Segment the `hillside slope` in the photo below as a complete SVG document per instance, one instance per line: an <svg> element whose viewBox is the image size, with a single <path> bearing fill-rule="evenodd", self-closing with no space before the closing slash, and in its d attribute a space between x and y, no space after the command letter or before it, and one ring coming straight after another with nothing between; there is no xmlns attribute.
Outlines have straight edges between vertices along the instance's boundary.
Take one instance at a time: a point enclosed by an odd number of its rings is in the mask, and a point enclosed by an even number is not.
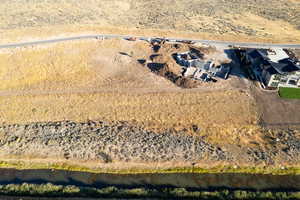
<svg viewBox="0 0 300 200"><path fill-rule="evenodd" d="M53 29L60 29L59 33L85 31L98 31L118 32L121 30L127 32L142 30L155 29L167 31L171 31L173 36L178 31L195 33L200 37L232 40L236 39L241 40L267 40L275 42L294 42L299 41L300 31L300 1L296 0L258 0L254 1L240 0L184 0L116 0L88 0L84 1L68 0L37 1L33 0L2 0L0 7L0 34L5 38L12 37L14 31L19 30L18 36L30 35L33 37L45 34L43 30L47 27L52 27L45 32L53 32ZM159 32L153 31L147 31L146 34L159 34ZM118 29L108 31L112 27ZM161 32L162 36L167 32ZM70 28L71 25L76 27Z"/></svg>

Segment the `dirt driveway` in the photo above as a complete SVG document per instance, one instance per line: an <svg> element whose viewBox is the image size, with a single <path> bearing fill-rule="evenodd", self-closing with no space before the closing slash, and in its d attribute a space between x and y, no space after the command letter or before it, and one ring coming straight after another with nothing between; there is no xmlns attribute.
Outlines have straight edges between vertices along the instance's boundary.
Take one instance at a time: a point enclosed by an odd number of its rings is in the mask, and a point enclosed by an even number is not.
<svg viewBox="0 0 300 200"><path fill-rule="evenodd" d="M253 85L251 88L253 94L255 98L260 112L260 116L262 125L271 128L300 128L300 100L283 99L279 97L277 92L266 92L261 90Z"/></svg>

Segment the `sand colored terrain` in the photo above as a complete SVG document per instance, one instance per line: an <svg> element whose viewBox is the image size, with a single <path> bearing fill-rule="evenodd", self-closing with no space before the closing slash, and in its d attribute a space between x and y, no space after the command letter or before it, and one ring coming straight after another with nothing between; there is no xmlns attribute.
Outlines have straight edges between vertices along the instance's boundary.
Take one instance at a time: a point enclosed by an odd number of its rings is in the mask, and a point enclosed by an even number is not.
<svg viewBox="0 0 300 200"><path fill-rule="evenodd" d="M291 163L296 162L299 138L299 131L288 136L263 129L258 125L260 115L256 101L248 87L248 81L232 75L227 81L219 81L214 84L201 84L192 89L185 89L165 78L161 72L153 72L145 65L140 64L137 59L145 59L148 63L154 53L150 44L146 42L133 42L121 40L85 40L73 42L66 42L41 46L0 50L0 126L32 123L33 128L39 122L53 123L61 121L71 120L85 126L88 132L90 120L117 123L124 121L129 124L129 129L135 126L147 131L150 130L162 137L164 132L176 132L183 135L197 135L202 140L216 146L216 149L232 153L238 157L233 158L228 156L229 164L237 160L241 165L248 154L254 160L248 160L251 164L260 162L273 165L272 160L276 157L284 158L286 152L293 152ZM255 1L217 0L159 1L131 0L89 0L85 1L65 0L42 1L24 0L3 0L0 5L0 43L16 42L70 36L82 34L109 33L173 37L183 37L220 40L287 43L296 43L300 41L299 18L300 1L268 0ZM168 70L179 74L179 69L170 54L188 50L188 46L182 46L176 50L166 45L161 48L159 55L152 62L167 63ZM26 143L20 145L20 140L8 134L7 146L14 152L15 148L11 146L10 142L25 150L32 144L32 150L36 151L35 143ZM44 138L44 129L42 124L41 129L41 138ZM48 144L41 143L40 149L44 149ZM272 155L276 149L283 154ZM79 151L86 149L90 145L84 145ZM67 142L70 137L60 136ZM279 137L281 144L276 146ZM204 163L211 166L217 163ZM36 138L34 130L31 135ZM24 138L30 136L24 133ZM156 149L154 145L149 150ZM46 158L48 163L53 161Z"/></svg>
<svg viewBox="0 0 300 200"><path fill-rule="evenodd" d="M219 133L239 129L255 126L257 119L255 101L246 90L235 88L236 78L232 77L225 85L221 82L212 87L208 84L196 89L183 89L165 78L154 73L146 66L140 64L136 61L141 58L148 59L153 53L150 44L146 42L133 42L122 40L112 40L98 41L90 41L70 42L46 46L42 48L25 48L12 50L0 53L0 60L1 64L0 75L1 84L0 89L0 122L8 124L44 121L58 121L65 120L84 121L89 120L126 121L149 129L164 130L173 128L177 130L186 129L192 131L194 127L199 127L197 131L202 133L213 132ZM175 70L177 64L171 58L171 53L175 51L168 44L165 49L161 50L165 62L169 62ZM187 49L184 45L177 50L182 51Z"/></svg>
<svg viewBox="0 0 300 200"><path fill-rule="evenodd" d="M14 50L1 54L1 66L3 66L0 70L1 90L38 90L42 91L75 89L73 90L89 89L130 88L177 88L168 81L151 73L146 67L142 67L137 63L137 59L147 57L147 51L151 50L150 45L145 42L134 42L113 40L98 41L94 40L90 41L69 42L55 45L51 45L45 48L39 48Z"/></svg>
<svg viewBox="0 0 300 200"><path fill-rule="evenodd" d="M142 94L129 94L109 93L87 94L42 95L9 97L0 97L1 106L0 121L8 123L21 123L41 121L53 121L68 120L83 121L96 119L110 121L127 121L151 128L164 129L173 128L181 130L185 128L189 129L194 125L204 129L208 128L213 129L231 128L246 127L255 122L255 107L251 103L246 94L235 91L229 92L188 92L170 92Z"/></svg>
<svg viewBox="0 0 300 200"><path fill-rule="evenodd" d="M169 1L161 0L157 1L139 0L135 1L131 0L88 0L84 2L79 2L74 0L50 1L35 1L31 0L27 1L23 0L19 1L3 0L0 6L0 41L3 43L45 38L59 36L75 35L89 33L112 33L135 34L154 36L171 36L210 39L241 41L247 41L299 43L300 30L299 17L300 4L298 0L271 0L250 1L244 0L240 1L232 0L227 1L217 0L191 0L185 1L181 0Z"/></svg>
<svg viewBox="0 0 300 200"><path fill-rule="evenodd" d="M177 51L182 52L198 45L176 44L163 43L159 51L155 52L151 44L141 41L134 42L123 40L86 40L88 41L67 42L36 47L20 48L2 51L0 55L1 66L0 71L0 124L1 160L8 159L9 163L23 161L32 163L31 167L40 165L40 159L47 163L47 168L67 166L75 162L82 163L89 169L97 167L120 169L124 166L135 169L162 167L192 167L192 161L199 162L199 167L224 165L255 166L259 164L263 166L298 166L298 144L299 132L291 132L282 136L281 131L275 132L262 129L258 124L260 114L256 102L249 88L248 81L232 74L228 80L220 80L216 83L202 83L191 89L181 87L162 75L148 68L148 62L166 63L170 71L180 75L180 67L171 56ZM201 144L193 159L189 159L194 140L183 141L182 137L195 137ZM217 54L220 60L227 59L225 55L216 53L222 49L197 47L202 51L206 51L208 57ZM163 159L167 155L175 164L157 163L158 155ZM113 154L112 146L120 150L121 154ZM141 154L146 148L154 156L150 158L148 153ZM101 129L97 129L93 124L101 121ZM112 156L110 163L106 164L106 155ZM147 64L141 64L138 59L145 59ZM68 167L68 169L83 170L80 168ZM160 152L167 149L171 150L164 154ZM117 139L114 134L118 134L122 140ZM176 151L169 148L171 143ZM232 72L236 73L237 69L233 67ZM134 163L142 160L147 163ZM94 141L93 149L90 141ZM178 138L170 136L177 134ZM280 137L280 143L276 140Z"/></svg>

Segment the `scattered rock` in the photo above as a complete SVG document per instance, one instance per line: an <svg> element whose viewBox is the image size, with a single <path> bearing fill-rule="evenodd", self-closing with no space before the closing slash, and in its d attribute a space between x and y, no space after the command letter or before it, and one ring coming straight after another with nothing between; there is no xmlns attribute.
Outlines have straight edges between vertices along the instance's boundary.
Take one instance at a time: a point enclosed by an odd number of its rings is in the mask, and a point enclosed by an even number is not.
<svg viewBox="0 0 300 200"><path fill-rule="evenodd" d="M279 132L268 138L278 138L277 142L273 143L269 149L260 145L255 145L251 147L246 147L230 145L225 147L209 144L204 137L187 134L183 131L178 132L171 130L159 133L132 126L125 122L117 122L113 123L101 122L94 122L78 123L67 121L62 122L34 123L23 125L14 125L0 126L1 137L0 140L0 156L8 156L19 155L30 156L34 155L38 158L55 158L81 160L94 160L103 163L108 163L116 161L131 162L159 162L172 161L196 163L200 161L222 161L229 162L263 163L272 165L276 163L295 163L299 162L300 146L299 132L290 131L284 132ZM199 127L193 126L193 130L198 131Z"/></svg>

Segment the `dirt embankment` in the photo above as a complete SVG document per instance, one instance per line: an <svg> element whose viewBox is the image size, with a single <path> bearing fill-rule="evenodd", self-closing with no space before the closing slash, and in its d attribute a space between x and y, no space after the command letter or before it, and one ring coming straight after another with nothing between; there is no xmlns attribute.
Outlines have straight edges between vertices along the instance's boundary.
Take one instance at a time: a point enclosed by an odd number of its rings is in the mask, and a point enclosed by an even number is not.
<svg viewBox="0 0 300 200"><path fill-rule="evenodd" d="M295 165L299 164L300 160L300 133L296 131L276 132L265 132L264 145L256 143L251 144L247 146L235 144L222 145L220 146L211 144L203 137L190 135L183 132L166 131L159 133L149 131L136 127L124 122L111 124L103 122L92 121L85 123L77 123L69 121L62 122L34 123L23 125L9 125L0 127L0 154L2 158L35 159L46 159L50 163L60 160L67 162L77 161L94 162L90 167L102 167L108 165L113 168L120 169L128 167L127 163L147 163L153 167L163 163L172 163L173 167L180 166L183 162L185 166L213 166L217 163L226 163L230 165L240 165L255 166L260 164L268 166Z"/></svg>
<svg viewBox="0 0 300 200"><path fill-rule="evenodd" d="M65 122L43 123L36 123L24 125L20 125L4 126L0 127L1 133L1 146L0 155L4 157L9 156L35 157L39 158L46 157L50 159L63 159L94 160L106 163L118 161L129 162L155 162L178 161L184 162L200 160L210 155L210 160L219 160L227 157L222 150L207 143L199 137L195 137L190 135L177 133L165 132L159 134L136 127L131 126L126 123L122 123L110 124L102 122L95 122L91 121L86 123Z"/></svg>

